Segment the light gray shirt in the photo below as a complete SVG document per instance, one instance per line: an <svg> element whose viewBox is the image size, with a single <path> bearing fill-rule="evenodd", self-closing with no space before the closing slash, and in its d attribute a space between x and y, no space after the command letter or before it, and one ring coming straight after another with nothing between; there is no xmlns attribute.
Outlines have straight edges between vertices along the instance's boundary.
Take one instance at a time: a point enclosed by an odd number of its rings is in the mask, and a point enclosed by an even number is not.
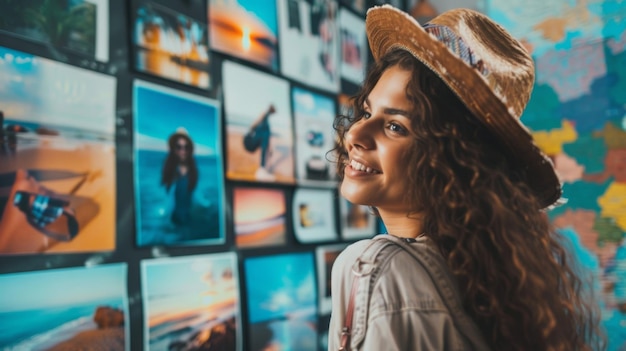
<svg viewBox="0 0 626 351"><path fill-rule="evenodd" d="M428 238L422 237L411 244L400 238L384 234L371 239L359 241L346 248L335 261L332 271L332 311L328 339L329 351L339 350L342 329L345 324L346 311L355 272L360 275L355 301L350 349L367 351L416 350L444 350L457 351L466 350L485 351L489 350L477 326L463 310L457 288L444 260Z"/></svg>

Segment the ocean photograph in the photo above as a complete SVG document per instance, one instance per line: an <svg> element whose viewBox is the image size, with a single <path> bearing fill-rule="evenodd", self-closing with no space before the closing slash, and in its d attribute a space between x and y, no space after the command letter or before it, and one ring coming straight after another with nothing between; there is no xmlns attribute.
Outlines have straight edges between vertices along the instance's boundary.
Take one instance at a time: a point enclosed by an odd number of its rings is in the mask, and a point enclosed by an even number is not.
<svg viewBox="0 0 626 351"><path fill-rule="evenodd" d="M239 295L236 254L231 252L217 254L158 259L141 260L142 278L142 292L144 303L144 330L145 350L189 350L194 349L209 350L237 350L241 347L239 307Z"/></svg>
<svg viewBox="0 0 626 351"><path fill-rule="evenodd" d="M278 70L276 2L272 0L236 0L232 1L216 0L209 0L208 10L210 41L211 48L270 68L274 71Z"/></svg>
<svg viewBox="0 0 626 351"><path fill-rule="evenodd" d="M136 12L134 27L134 38L135 68L141 71L195 87L207 89L211 87L210 64L207 29L206 23L185 15L174 10L151 1L142 1Z"/></svg>
<svg viewBox="0 0 626 351"><path fill-rule="evenodd" d="M54 253L111 251L115 249L116 183L114 127L116 81L113 77L6 48L0 47L0 254ZM46 222L35 225L25 214L29 213L29 200L36 197L46 200L57 208L59 216L51 216ZM55 89L41 89L48 85Z"/></svg>
<svg viewBox="0 0 626 351"><path fill-rule="evenodd" d="M314 258L312 252L303 252L277 255L246 258L244 262L247 291L248 323L248 335L249 347L250 351L273 350L293 350L310 351L317 350L318 330L317 299L314 268Z"/></svg>
<svg viewBox="0 0 626 351"><path fill-rule="evenodd" d="M110 264L97 267L60 269L0 275L0 320L9 322L0 324L0 344L3 350L71 350L86 349L127 350L127 315L126 276L127 268L125 264Z"/></svg>
<svg viewBox="0 0 626 351"><path fill-rule="evenodd" d="M216 101L137 80L134 87L135 95L135 173L137 224L137 242L138 246L163 245L196 245L222 243L224 239L223 210L223 186L219 105Z"/></svg>
<svg viewBox="0 0 626 351"><path fill-rule="evenodd" d="M286 200L284 190L279 189L257 188L237 186L233 190L233 203L234 223L235 241L237 246L241 248L281 245L286 243Z"/></svg>

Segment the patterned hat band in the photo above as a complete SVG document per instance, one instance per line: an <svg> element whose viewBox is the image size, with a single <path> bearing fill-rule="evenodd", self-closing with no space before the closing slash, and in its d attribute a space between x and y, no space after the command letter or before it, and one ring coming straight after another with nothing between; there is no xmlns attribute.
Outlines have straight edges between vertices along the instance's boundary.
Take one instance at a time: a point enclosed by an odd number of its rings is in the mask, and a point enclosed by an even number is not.
<svg viewBox="0 0 626 351"><path fill-rule="evenodd" d="M456 56L478 72L484 77L488 77L490 72L485 66L483 60L473 52L471 48L465 43L463 39L456 35L456 33L446 26L427 23L423 26L424 30L443 44Z"/></svg>

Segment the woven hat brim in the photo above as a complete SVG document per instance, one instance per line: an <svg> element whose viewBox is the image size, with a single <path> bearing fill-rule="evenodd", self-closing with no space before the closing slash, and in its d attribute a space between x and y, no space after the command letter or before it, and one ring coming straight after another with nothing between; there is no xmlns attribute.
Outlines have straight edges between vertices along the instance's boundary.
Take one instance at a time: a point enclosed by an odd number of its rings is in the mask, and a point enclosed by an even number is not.
<svg viewBox="0 0 626 351"><path fill-rule="evenodd" d="M511 112L500 98L496 96L482 76L466 63L453 54L445 45L427 33L414 18L390 6L384 5L369 9L366 18L366 31L373 57L377 61L385 54L395 49L406 50L433 71L455 94L477 119L487 127L510 152L519 159L520 168L526 171L526 182L536 195L543 209L557 203L562 194L560 183L551 161L534 143L531 134Z"/></svg>

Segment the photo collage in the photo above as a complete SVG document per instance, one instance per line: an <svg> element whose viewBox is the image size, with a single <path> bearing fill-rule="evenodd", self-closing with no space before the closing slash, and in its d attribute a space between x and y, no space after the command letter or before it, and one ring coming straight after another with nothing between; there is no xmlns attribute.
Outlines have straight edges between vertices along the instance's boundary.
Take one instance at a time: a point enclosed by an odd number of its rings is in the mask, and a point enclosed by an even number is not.
<svg viewBox="0 0 626 351"><path fill-rule="evenodd" d="M26 1L7 0L0 4L0 320L12 322L0 327L0 347L12 350L60 350L81 349L132 350L326 350L330 305L330 273L334 260L348 244L386 231L372 209L347 202L338 192L339 180L333 154L337 139L334 124L337 116L350 114L350 97L358 91L370 60L365 33L365 10L381 1L307 0L115 0Z"/></svg>

